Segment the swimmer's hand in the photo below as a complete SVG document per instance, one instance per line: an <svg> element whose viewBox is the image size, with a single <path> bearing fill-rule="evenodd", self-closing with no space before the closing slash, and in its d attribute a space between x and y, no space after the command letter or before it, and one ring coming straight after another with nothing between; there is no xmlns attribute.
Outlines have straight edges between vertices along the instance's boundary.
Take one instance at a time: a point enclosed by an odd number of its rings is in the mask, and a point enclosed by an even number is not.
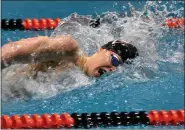
<svg viewBox="0 0 185 130"><path fill-rule="evenodd" d="M5 68L5 67L10 65L14 63L35 63L49 61L58 61L62 60L63 56L70 55L76 53L78 50L78 43L69 36L65 35L63 36L57 36L53 38L48 37L46 36L42 36L31 38L23 39L19 41L11 42L2 46L1 51L2 52L1 59L1 68Z"/></svg>

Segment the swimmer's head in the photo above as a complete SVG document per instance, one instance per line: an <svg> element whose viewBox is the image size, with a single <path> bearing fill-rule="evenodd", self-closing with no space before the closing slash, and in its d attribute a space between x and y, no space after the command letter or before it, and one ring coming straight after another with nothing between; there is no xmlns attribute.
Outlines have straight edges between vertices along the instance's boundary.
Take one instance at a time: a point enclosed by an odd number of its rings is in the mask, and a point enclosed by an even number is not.
<svg viewBox="0 0 185 130"><path fill-rule="evenodd" d="M136 47L131 44L125 42L120 40L113 40L115 41L111 41L101 47L104 49L106 49L111 51L117 54L121 59L122 63L126 63L125 62L129 63L130 62L126 60L134 59L137 55L138 57L138 51Z"/></svg>
<svg viewBox="0 0 185 130"><path fill-rule="evenodd" d="M131 63L131 59L134 59L137 55L138 57L138 51L136 47L130 44L119 40L117 40L109 42L101 47L96 53L91 56L86 58L86 61L84 65L83 69L86 74L91 77L98 77L102 75L106 72L114 71L120 65L126 63Z"/></svg>

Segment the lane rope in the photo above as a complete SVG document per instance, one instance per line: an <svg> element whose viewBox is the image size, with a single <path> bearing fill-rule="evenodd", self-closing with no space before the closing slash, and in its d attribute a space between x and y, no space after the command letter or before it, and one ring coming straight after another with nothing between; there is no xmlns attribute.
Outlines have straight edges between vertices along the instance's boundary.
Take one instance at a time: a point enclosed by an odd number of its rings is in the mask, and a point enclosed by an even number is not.
<svg viewBox="0 0 185 130"><path fill-rule="evenodd" d="M44 30L52 30L56 28L61 20L60 18L50 19L52 18L45 18L35 19L37 18L29 19L28 18L23 20L21 19L2 19L1 22L1 29L6 30L17 30L15 29L24 30L37 30L35 31ZM165 26L169 28L180 28L184 27L184 18L168 18L170 19L165 19L163 24L161 25L164 26ZM91 20L88 25L94 28L98 27L101 24L100 19L95 19L97 20Z"/></svg>
<svg viewBox="0 0 185 130"><path fill-rule="evenodd" d="M46 114L40 115L36 114L30 115L25 114L18 116L20 115L15 114L10 117L10 116L6 115L2 115L1 118L2 129L6 129L13 128L11 129L30 128L82 128L88 128L105 127L118 126L145 125L153 125L151 126L160 125L165 126L169 125L173 125L175 126L180 125L184 125L184 111L185 110L181 109L179 110L168 110L170 111L160 110L159 111L153 110L148 112L144 111L134 112L136 111L126 112L115 112L107 113L109 112L93 113L82 113L80 114L76 113L72 113L70 116L68 113L58 114L50 114L52 115Z"/></svg>
<svg viewBox="0 0 185 130"><path fill-rule="evenodd" d="M161 26L166 26L170 28L180 28L184 27L184 18L169 18L171 19L166 19L163 25Z"/></svg>
<svg viewBox="0 0 185 130"><path fill-rule="evenodd" d="M44 30L48 29L51 30L57 27L61 19L60 18L50 19L52 18L47 18L35 19L37 18L29 19L28 18L23 20L21 19L2 19L1 22L1 29L8 30L17 30L15 29L24 30Z"/></svg>

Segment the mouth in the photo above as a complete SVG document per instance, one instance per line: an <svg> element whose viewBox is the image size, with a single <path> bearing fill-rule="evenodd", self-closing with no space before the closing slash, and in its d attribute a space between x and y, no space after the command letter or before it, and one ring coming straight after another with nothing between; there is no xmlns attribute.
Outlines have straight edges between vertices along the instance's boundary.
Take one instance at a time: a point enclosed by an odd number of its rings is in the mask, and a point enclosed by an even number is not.
<svg viewBox="0 0 185 130"><path fill-rule="evenodd" d="M100 68L98 71L98 72L100 75L101 77L104 73L108 72L104 69Z"/></svg>

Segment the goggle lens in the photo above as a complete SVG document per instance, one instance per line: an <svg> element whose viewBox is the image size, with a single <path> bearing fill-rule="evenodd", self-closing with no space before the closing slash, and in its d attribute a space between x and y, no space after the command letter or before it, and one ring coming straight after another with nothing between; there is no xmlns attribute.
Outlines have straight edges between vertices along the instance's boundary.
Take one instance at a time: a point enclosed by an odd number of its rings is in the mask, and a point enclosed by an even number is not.
<svg viewBox="0 0 185 130"><path fill-rule="evenodd" d="M119 60L116 56L112 54L111 57L112 55L111 61L112 65L116 67L120 65L120 61Z"/></svg>

